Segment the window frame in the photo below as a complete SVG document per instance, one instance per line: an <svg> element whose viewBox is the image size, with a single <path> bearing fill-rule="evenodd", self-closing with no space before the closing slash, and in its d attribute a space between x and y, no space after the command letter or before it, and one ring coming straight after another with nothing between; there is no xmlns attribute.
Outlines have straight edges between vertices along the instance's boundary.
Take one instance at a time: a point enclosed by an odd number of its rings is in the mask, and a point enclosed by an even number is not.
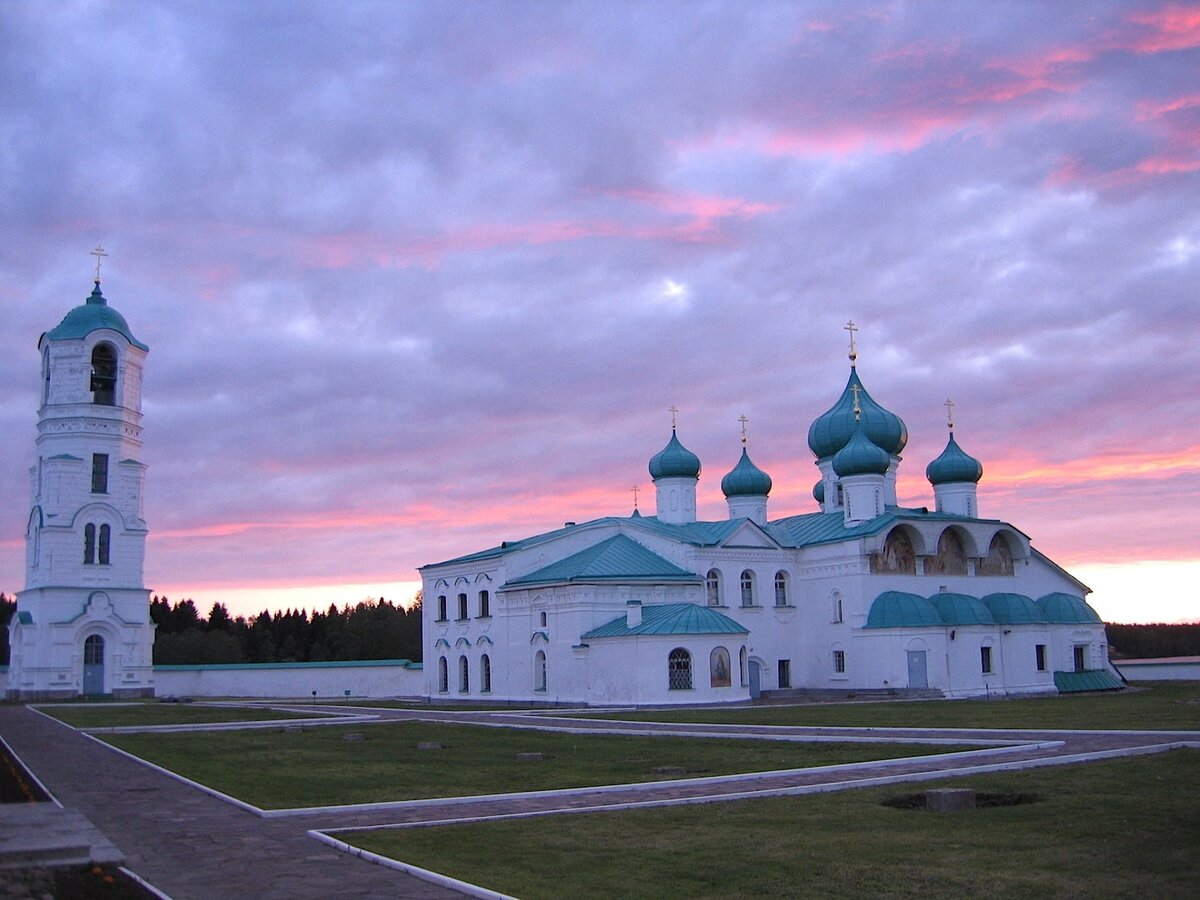
<svg viewBox="0 0 1200 900"><path fill-rule="evenodd" d="M687 690L694 690L692 655L686 648L676 647L669 652L667 661L668 667L668 691Z"/></svg>
<svg viewBox="0 0 1200 900"><path fill-rule="evenodd" d="M755 575L752 569L744 569L739 576L740 599L742 608L747 608L755 606Z"/></svg>
<svg viewBox="0 0 1200 900"><path fill-rule="evenodd" d="M107 494L109 477L109 454L92 453L92 462L91 494Z"/></svg>
<svg viewBox="0 0 1200 900"><path fill-rule="evenodd" d="M990 645L982 645L980 648L981 674L985 675L994 674L992 648Z"/></svg>
<svg viewBox="0 0 1200 900"><path fill-rule="evenodd" d="M777 608L789 606L789 580L788 573L784 570L780 570L776 572L774 580L775 600L775 605Z"/></svg>

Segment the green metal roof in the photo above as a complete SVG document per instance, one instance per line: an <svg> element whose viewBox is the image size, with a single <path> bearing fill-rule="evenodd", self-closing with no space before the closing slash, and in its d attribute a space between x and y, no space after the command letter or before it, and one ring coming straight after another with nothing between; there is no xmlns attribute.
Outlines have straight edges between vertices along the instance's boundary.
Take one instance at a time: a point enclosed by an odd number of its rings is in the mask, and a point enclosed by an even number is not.
<svg viewBox="0 0 1200 900"><path fill-rule="evenodd" d="M884 591L873 601L864 628L937 627L942 627L944 623L936 608L924 597L911 593L896 591Z"/></svg>
<svg viewBox="0 0 1200 900"><path fill-rule="evenodd" d="M31 613L27 611L18 610L17 613L18 622L23 625L29 625L33 624L33 619Z"/></svg>
<svg viewBox="0 0 1200 900"><path fill-rule="evenodd" d="M901 418L879 405L866 390L853 365L847 384L836 404L811 423L808 433L808 443L811 450L819 459L831 456L839 451L852 437L858 425L854 412L855 401L852 386L858 385L858 404L860 408L862 426L871 442L889 453L898 455L907 443L907 429Z"/></svg>
<svg viewBox="0 0 1200 900"><path fill-rule="evenodd" d="M1039 598L1036 602L1047 622L1054 624L1102 624L1101 617L1081 598L1061 592L1054 592Z"/></svg>
<svg viewBox="0 0 1200 900"><path fill-rule="evenodd" d="M504 587L567 582L587 582L611 580L638 581L700 582L699 576L670 562L624 534L617 534L581 551L526 575L510 580Z"/></svg>
<svg viewBox="0 0 1200 900"><path fill-rule="evenodd" d="M1007 625L1045 624L1047 621L1040 608L1032 598L1020 594L1000 592L983 596L982 601L991 613L997 624Z"/></svg>
<svg viewBox="0 0 1200 900"><path fill-rule="evenodd" d="M699 476L701 469L701 463L698 457L680 443L673 427L671 437L667 445L650 459L648 467L652 480L669 477L684 477L695 478Z"/></svg>
<svg viewBox="0 0 1200 900"><path fill-rule="evenodd" d="M934 486L949 483L976 483L981 479L983 472L982 464L976 459L965 453L956 441L952 431L946 446L942 453L927 466L926 477Z"/></svg>
<svg viewBox="0 0 1200 900"><path fill-rule="evenodd" d="M860 424L845 445L834 455L832 463L835 473L843 477L868 474L885 475L890 465L890 457L886 451L871 441L864 428Z"/></svg>
<svg viewBox="0 0 1200 900"><path fill-rule="evenodd" d="M124 317L107 303L101 292L99 282L96 282L93 291L84 304L69 311L58 326L46 333L45 337L51 340L77 339L85 337L93 331L107 329L120 333L133 345L143 350L149 350L148 346L137 340L133 335Z"/></svg>
<svg viewBox="0 0 1200 900"><path fill-rule="evenodd" d="M735 467L722 478L721 485L722 491L727 498L735 496L767 496L772 488L772 478L750 460L747 449L743 446L739 461Z"/></svg>
<svg viewBox="0 0 1200 900"><path fill-rule="evenodd" d="M1124 685L1121 680L1106 670L1086 670L1075 672L1056 671L1053 676L1056 688L1061 693L1092 691L1114 690L1123 689Z"/></svg>
<svg viewBox="0 0 1200 900"><path fill-rule="evenodd" d="M630 628L627 623L627 616L622 615L582 635L581 640L585 641L593 638L624 637L646 635L749 634L748 630L727 616L709 607L686 603L654 605L642 607L642 624Z"/></svg>
<svg viewBox="0 0 1200 900"><path fill-rule="evenodd" d="M955 626L978 625L996 625L995 620L986 605L976 597L959 593L945 592L934 595L929 598L945 624Z"/></svg>

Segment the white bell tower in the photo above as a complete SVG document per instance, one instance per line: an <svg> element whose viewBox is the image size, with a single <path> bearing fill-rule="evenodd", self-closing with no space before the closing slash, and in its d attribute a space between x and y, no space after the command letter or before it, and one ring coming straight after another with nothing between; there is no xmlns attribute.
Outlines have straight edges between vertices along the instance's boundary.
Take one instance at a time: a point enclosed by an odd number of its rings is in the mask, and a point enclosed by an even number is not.
<svg viewBox="0 0 1200 900"><path fill-rule="evenodd" d="M26 577L10 627L11 658L6 692L9 699L26 700L94 695L153 696L152 646L154 628L149 619L149 593L142 581L147 526L143 518L144 465L141 461L141 382L148 347L134 337L123 317L107 303L100 290L100 261L105 252L98 246L95 286L85 303L71 310L57 327L41 336L42 378L35 465L30 469L32 497L26 532Z"/></svg>

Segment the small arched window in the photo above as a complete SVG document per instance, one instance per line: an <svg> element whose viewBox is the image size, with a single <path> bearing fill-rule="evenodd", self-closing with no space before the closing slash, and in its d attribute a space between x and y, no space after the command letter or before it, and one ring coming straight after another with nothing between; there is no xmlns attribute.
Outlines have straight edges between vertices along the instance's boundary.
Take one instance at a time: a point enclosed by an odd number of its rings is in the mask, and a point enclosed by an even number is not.
<svg viewBox="0 0 1200 900"><path fill-rule="evenodd" d="M539 625L544 628L547 627L548 618L547 613L545 610L539 612Z"/></svg>
<svg viewBox="0 0 1200 900"><path fill-rule="evenodd" d="M490 599L488 590L479 591L478 600L478 617L482 618L486 618L490 617Z"/></svg>
<svg viewBox="0 0 1200 900"><path fill-rule="evenodd" d="M741 686L747 686L748 682L747 663L747 648L744 646L740 648L739 657L740 682Z"/></svg>
<svg viewBox="0 0 1200 900"><path fill-rule="evenodd" d="M740 575L741 605L744 607L754 606L754 576L753 572L749 570L745 570Z"/></svg>
<svg viewBox="0 0 1200 900"><path fill-rule="evenodd" d="M90 565L95 563L96 555L96 525L89 523L85 525L84 534L84 556L83 561L85 565Z"/></svg>
<svg viewBox="0 0 1200 900"><path fill-rule="evenodd" d="M101 565L108 565L110 561L110 542L111 530L109 524L102 524L99 528L99 532L97 548L97 562Z"/></svg>
<svg viewBox="0 0 1200 900"><path fill-rule="evenodd" d="M775 597L775 606L780 607L788 605L788 577L785 571L780 570L775 575L774 583Z"/></svg>
<svg viewBox="0 0 1200 900"><path fill-rule="evenodd" d="M841 592L836 590L832 593L831 600L831 614L833 623L841 623L844 619L843 602Z"/></svg>
<svg viewBox="0 0 1200 900"><path fill-rule="evenodd" d="M469 692L469 664L466 655L460 656L459 665L459 692L464 693Z"/></svg>
<svg viewBox="0 0 1200 900"><path fill-rule="evenodd" d="M676 648L670 652L668 659L669 690L691 690L693 686L691 654L684 648Z"/></svg>
<svg viewBox="0 0 1200 900"><path fill-rule="evenodd" d="M714 568L707 573L706 580L706 593L708 605L713 606L717 606L721 605L721 575L720 571Z"/></svg>
<svg viewBox="0 0 1200 900"><path fill-rule="evenodd" d="M437 599L437 621L447 621L447 597L444 595L439 595Z"/></svg>
<svg viewBox="0 0 1200 900"><path fill-rule="evenodd" d="M447 660L444 656L439 658L438 665L438 691L444 693L448 691L448 665Z"/></svg>
<svg viewBox="0 0 1200 900"><path fill-rule="evenodd" d="M458 614L457 615L458 620L464 620L468 618L468 601L466 593L460 593L457 597Z"/></svg>
<svg viewBox="0 0 1200 900"><path fill-rule="evenodd" d="M540 650L535 654L534 663L534 687L535 691L543 692L547 690L547 669L546 656L544 651Z"/></svg>
<svg viewBox="0 0 1200 900"><path fill-rule="evenodd" d="M491 693L491 687L490 657L485 653L481 658L480 663L480 689L481 693Z"/></svg>
<svg viewBox="0 0 1200 900"><path fill-rule="evenodd" d="M110 344L102 343L95 347L92 354L90 389L93 395L93 404L110 406L115 405L115 394L117 374L117 358L115 350Z"/></svg>

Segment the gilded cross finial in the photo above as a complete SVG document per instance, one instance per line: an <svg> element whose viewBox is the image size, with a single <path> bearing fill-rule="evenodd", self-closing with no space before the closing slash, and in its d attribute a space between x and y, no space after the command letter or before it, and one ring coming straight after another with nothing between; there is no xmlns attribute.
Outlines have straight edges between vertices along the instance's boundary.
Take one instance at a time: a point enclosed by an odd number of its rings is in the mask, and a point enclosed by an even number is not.
<svg viewBox="0 0 1200 900"><path fill-rule="evenodd" d="M856 422L860 420L861 414L861 408L859 398L861 387L856 383L849 386L854 396L854 406L853 410L855 415Z"/></svg>
<svg viewBox="0 0 1200 900"><path fill-rule="evenodd" d="M844 330L848 331L850 336L849 349L849 358L853 366L856 361L857 355L855 339L855 334L859 329L852 320L848 320L848 324L844 326Z"/></svg>
<svg viewBox="0 0 1200 900"><path fill-rule="evenodd" d="M947 421L950 432L952 433L954 429L953 407L955 406L953 399L947 399L944 404L947 409Z"/></svg>
<svg viewBox="0 0 1200 900"><path fill-rule="evenodd" d="M669 410L671 414L672 422L672 427L673 431L677 428L677 417L678 409L673 403Z"/></svg>
<svg viewBox="0 0 1200 900"><path fill-rule="evenodd" d="M96 257L96 268L94 280L96 284L99 284L101 280L100 276L101 264L102 258L109 256L108 255L99 244L90 254Z"/></svg>
<svg viewBox="0 0 1200 900"><path fill-rule="evenodd" d="M636 485L631 488L634 499L634 510L636 511L638 508L638 495L640 488Z"/></svg>
<svg viewBox="0 0 1200 900"><path fill-rule="evenodd" d="M741 441L744 447L747 443L747 424L749 420L744 414L739 416L738 420L741 424Z"/></svg>

